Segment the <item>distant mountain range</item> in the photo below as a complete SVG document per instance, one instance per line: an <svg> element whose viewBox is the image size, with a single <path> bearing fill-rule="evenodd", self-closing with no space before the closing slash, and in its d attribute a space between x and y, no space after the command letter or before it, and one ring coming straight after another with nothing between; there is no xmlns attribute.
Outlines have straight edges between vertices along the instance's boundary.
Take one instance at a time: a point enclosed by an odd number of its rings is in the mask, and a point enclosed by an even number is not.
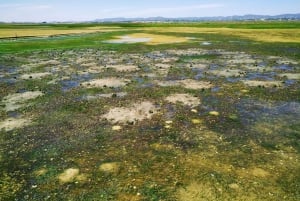
<svg viewBox="0 0 300 201"><path fill-rule="evenodd" d="M137 18L111 18L97 19L92 22L177 22L175 21L181 22L185 22L210 21L258 21L279 20L300 20L300 13L298 14L285 14L272 16L270 15L254 15L248 14L250 15L237 16L239 15L230 16L202 17L187 17L173 18L159 17Z"/></svg>

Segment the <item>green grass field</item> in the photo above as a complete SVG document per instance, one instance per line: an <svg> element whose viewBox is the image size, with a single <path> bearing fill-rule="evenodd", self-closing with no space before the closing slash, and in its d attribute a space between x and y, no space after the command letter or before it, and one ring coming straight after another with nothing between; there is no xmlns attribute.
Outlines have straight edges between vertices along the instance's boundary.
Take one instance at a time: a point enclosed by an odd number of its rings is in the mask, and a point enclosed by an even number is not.
<svg viewBox="0 0 300 201"><path fill-rule="evenodd" d="M207 23L136 23L101 24L0 24L0 200L34 200L167 201L274 201L279 200L298 201L300 197L300 135L300 22L211 22Z"/></svg>

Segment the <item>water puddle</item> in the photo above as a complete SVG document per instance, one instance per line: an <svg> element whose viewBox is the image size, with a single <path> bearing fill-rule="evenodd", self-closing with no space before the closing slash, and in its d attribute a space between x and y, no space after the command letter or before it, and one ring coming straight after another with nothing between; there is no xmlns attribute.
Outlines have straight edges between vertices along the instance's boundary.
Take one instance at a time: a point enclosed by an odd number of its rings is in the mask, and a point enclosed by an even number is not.
<svg viewBox="0 0 300 201"><path fill-rule="evenodd" d="M272 67L276 70L285 71L293 71L294 69L294 67L284 64L282 65Z"/></svg>
<svg viewBox="0 0 300 201"><path fill-rule="evenodd" d="M262 73L252 72L248 72L245 77L246 79L251 80L257 80L272 81L274 80L276 75L278 74L274 72Z"/></svg>
<svg viewBox="0 0 300 201"><path fill-rule="evenodd" d="M297 123L299 122L297 122L300 117L300 103L296 102L280 102L274 103L262 102L255 100L248 99L244 99L239 103L238 102L237 107L241 117L243 117L242 120L244 123L244 125L249 125L254 122L258 122L263 120L267 120L271 122L279 119L284 122L289 122L289 124Z"/></svg>
<svg viewBox="0 0 300 201"><path fill-rule="evenodd" d="M61 88L63 92L66 92L75 88L79 87L82 82L87 81L92 79L92 74L86 73L84 74L73 74L65 79L61 80L59 83L61 84Z"/></svg>

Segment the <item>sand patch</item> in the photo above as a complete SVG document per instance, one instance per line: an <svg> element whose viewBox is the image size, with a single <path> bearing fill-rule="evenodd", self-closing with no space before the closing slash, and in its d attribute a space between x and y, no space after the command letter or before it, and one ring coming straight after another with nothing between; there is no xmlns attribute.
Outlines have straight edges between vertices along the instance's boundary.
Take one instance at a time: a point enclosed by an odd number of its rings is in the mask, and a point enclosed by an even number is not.
<svg viewBox="0 0 300 201"><path fill-rule="evenodd" d="M112 77L110 78L106 78L93 80L86 82L85 82L81 84L83 87L90 88L96 88L111 87L113 88L122 87L126 85L130 82L130 80L118 78Z"/></svg>
<svg viewBox="0 0 300 201"><path fill-rule="evenodd" d="M210 82L204 81L200 81L189 79L185 79L187 80L182 80L178 82L181 84L182 84L184 88L191 89L196 89L194 90L201 89L208 89L213 87L213 86Z"/></svg>
<svg viewBox="0 0 300 201"><path fill-rule="evenodd" d="M287 73L283 74L279 74L280 77L286 77L288 79L296 80L300 80L300 73Z"/></svg>
<svg viewBox="0 0 300 201"><path fill-rule="evenodd" d="M165 98L165 100L171 103L175 103L174 104L178 103L178 102L191 107L195 107L197 106L201 103L199 98L193 96L189 94L175 94L171 95Z"/></svg>
<svg viewBox="0 0 300 201"><path fill-rule="evenodd" d="M126 108L124 107L120 107L114 108L109 110L109 112L103 115L102 118L107 120L113 123L121 123L128 124L126 123L132 124L145 119L151 119L152 116L157 113L157 109L153 103L147 101L146 102L138 103L135 104L130 107Z"/></svg>
<svg viewBox="0 0 300 201"><path fill-rule="evenodd" d="M27 101L35 99L40 96L41 96L45 95L40 91L28 91L28 92L12 94L7 96L3 98L2 103L5 105L4 110L7 111L13 111L23 107L29 106L31 104L29 103L26 104Z"/></svg>
<svg viewBox="0 0 300 201"><path fill-rule="evenodd" d="M166 87L177 86L181 86L188 89L196 89L194 90L203 89L208 89L213 87L213 86L210 82L204 81L200 81L189 79L185 79L187 80L183 80L165 81L160 81L156 80L155 83L156 84L159 86Z"/></svg>
<svg viewBox="0 0 300 201"><path fill-rule="evenodd" d="M47 76L51 75L51 73L46 72L44 73L38 73L24 74L20 76L20 78L25 80L32 79L40 79Z"/></svg>
<svg viewBox="0 0 300 201"><path fill-rule="evenodd" d="M132 65L109 65L105 67L107 68L111 68L118 72L132 72L137 71L139 70L138 66Z"/></svg>
<svg viewBox="0 0 300 201"><path fill-rule="evenodd" d="M60 63L60 61L53 59L54 60L50 60L42 61L39 63L37 64L40 65L59 65Z"/></svg>
<svg viewBox="0 0 300 201"><path fill-rule="evenodd" d="M4 129L6 131L10 131L15 129L22 128L31 124L32 123L30 119L20 118L9 118L1 122L0 123L0 130Z"/></svg>
<svg viewBox="0 0 300 201"><path fill-rule="evenodd" d="M170 43L179 43L188 42L186 41L190 40L185 37L180 37L164 35L153 34L139 33L134 33L136 34L132 34L124 36L119 36L118 39L115 39L107 41L105 42L112 43L123 43L127 44L136 43L145 43L149 45L169 44Z"/></svg>
<svg viewBox="0 0 300 201"><path fill-rule="evenodd" d="M156 69L157 68L164 69L168 69L172 66L170 64L162 63L159 63L155 64Z"/></svg>
<svg viewBox="0 0 300 201"><path fill-rule="evenodd" d="M106 163L102 164L99 166L99 170L102 172L109 173L118 173L120 168L120 164L116 162L111 162L113 163Z"/></svg>
<svg viewBox="0 0 300 201"><path fill-rule="evenodd" d="M169 57L163 58L162 57L161 62L164 63L172 63L177 61L180 59L177 57L171 57L167 56Z"/></svg>
<svg viewBox="0 0 300 201"><path fill-rule="evenodd" d="M259 62L261 62L255 59L240 57L236 58L230 60L227 60L227 63L232 64L254 64Z"/></svg>
<svg viewBox="0 0 300 201"><path fill-rule="evenodd" d="M156 80L155 83L156 84L159 86L163 87L167 87L178 86L181 84L177 81L160 81Z"/></svg>
<svg viewBox="0 0 300 201"><path fill-rule="evenodd" d="M156 73L157 73L161 76L166 76L168 74L169 70L171 67L171 65L170 64L162 63L158 63L156 64L155 64L154 68Z"/></svg>
<svg viewBox="0 0 300 201"><path fill-rule="evenodd" d="M280 87L282 86L282 82L280 81L265 81L249 80L243 80L242 82L246 85L250 86L251 87L268 87L266 88L275 87Z"/></svg>
<svg viewBox="0 0 300 201"><path fill-rule="evenodd" d="M58 178L61 184L62 183L66 183L73 182L79 174L79 169L75 168L68 168L70 169L66 169L63 173L58 176Z"/></svg>
<svg viewBox="0 0 300 201"><path fill-rule="evenodd" d="M216 70L210 71L210 73L217 76L226 77L240 77L245 75L245 72L238 70L233 70L229 69L227 70Z"/></svg>
<svg viewBox="0 0 300 201"><path fill-rule="evenodd" d="M83 63L77 62L81 65L79 66L86 67L91 67L99 65L95 62L91 61L88 62Z"/></svg>
<svg viewBox="0 0 300 201"><path fill-rule="evenodd" d="M80 72L82 72L95 74L103 72L105 69L105 67L103 66L99 66L98 64L94 63L89 63L91 64L80 65L87 68L83 71ZM77 72L79 71L76 72L78 73L81 71Z"/></svg>
<svg viewBox="0 0 300 201"><path fill-rule="evenodd" d="M298 62L294 60L289 59L285 58L287 59L281 59L279 56L279 60L276 61L277 64L292 65L290 64L294 65L298 65Z"/></svg>

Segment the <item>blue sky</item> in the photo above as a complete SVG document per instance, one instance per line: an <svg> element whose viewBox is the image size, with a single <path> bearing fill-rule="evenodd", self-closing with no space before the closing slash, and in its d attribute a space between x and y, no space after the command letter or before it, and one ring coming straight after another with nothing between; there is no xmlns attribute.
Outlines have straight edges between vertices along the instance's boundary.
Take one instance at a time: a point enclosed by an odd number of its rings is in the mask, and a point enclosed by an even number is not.
<svg viewBox="0 0 300 201"><path fill-rule="evenodd" d="M106 1L98 0L0 0L0 21L32 21L36 22L47 21L80 21L97 19L102 18L125 17L153 17L157 16L170 17L195 17L218 16L242 15L247 14L263 14L272 15L288 13L300 13L300 0L179 0L133 0L129 1L119 0L110 0Z"/></svg>

